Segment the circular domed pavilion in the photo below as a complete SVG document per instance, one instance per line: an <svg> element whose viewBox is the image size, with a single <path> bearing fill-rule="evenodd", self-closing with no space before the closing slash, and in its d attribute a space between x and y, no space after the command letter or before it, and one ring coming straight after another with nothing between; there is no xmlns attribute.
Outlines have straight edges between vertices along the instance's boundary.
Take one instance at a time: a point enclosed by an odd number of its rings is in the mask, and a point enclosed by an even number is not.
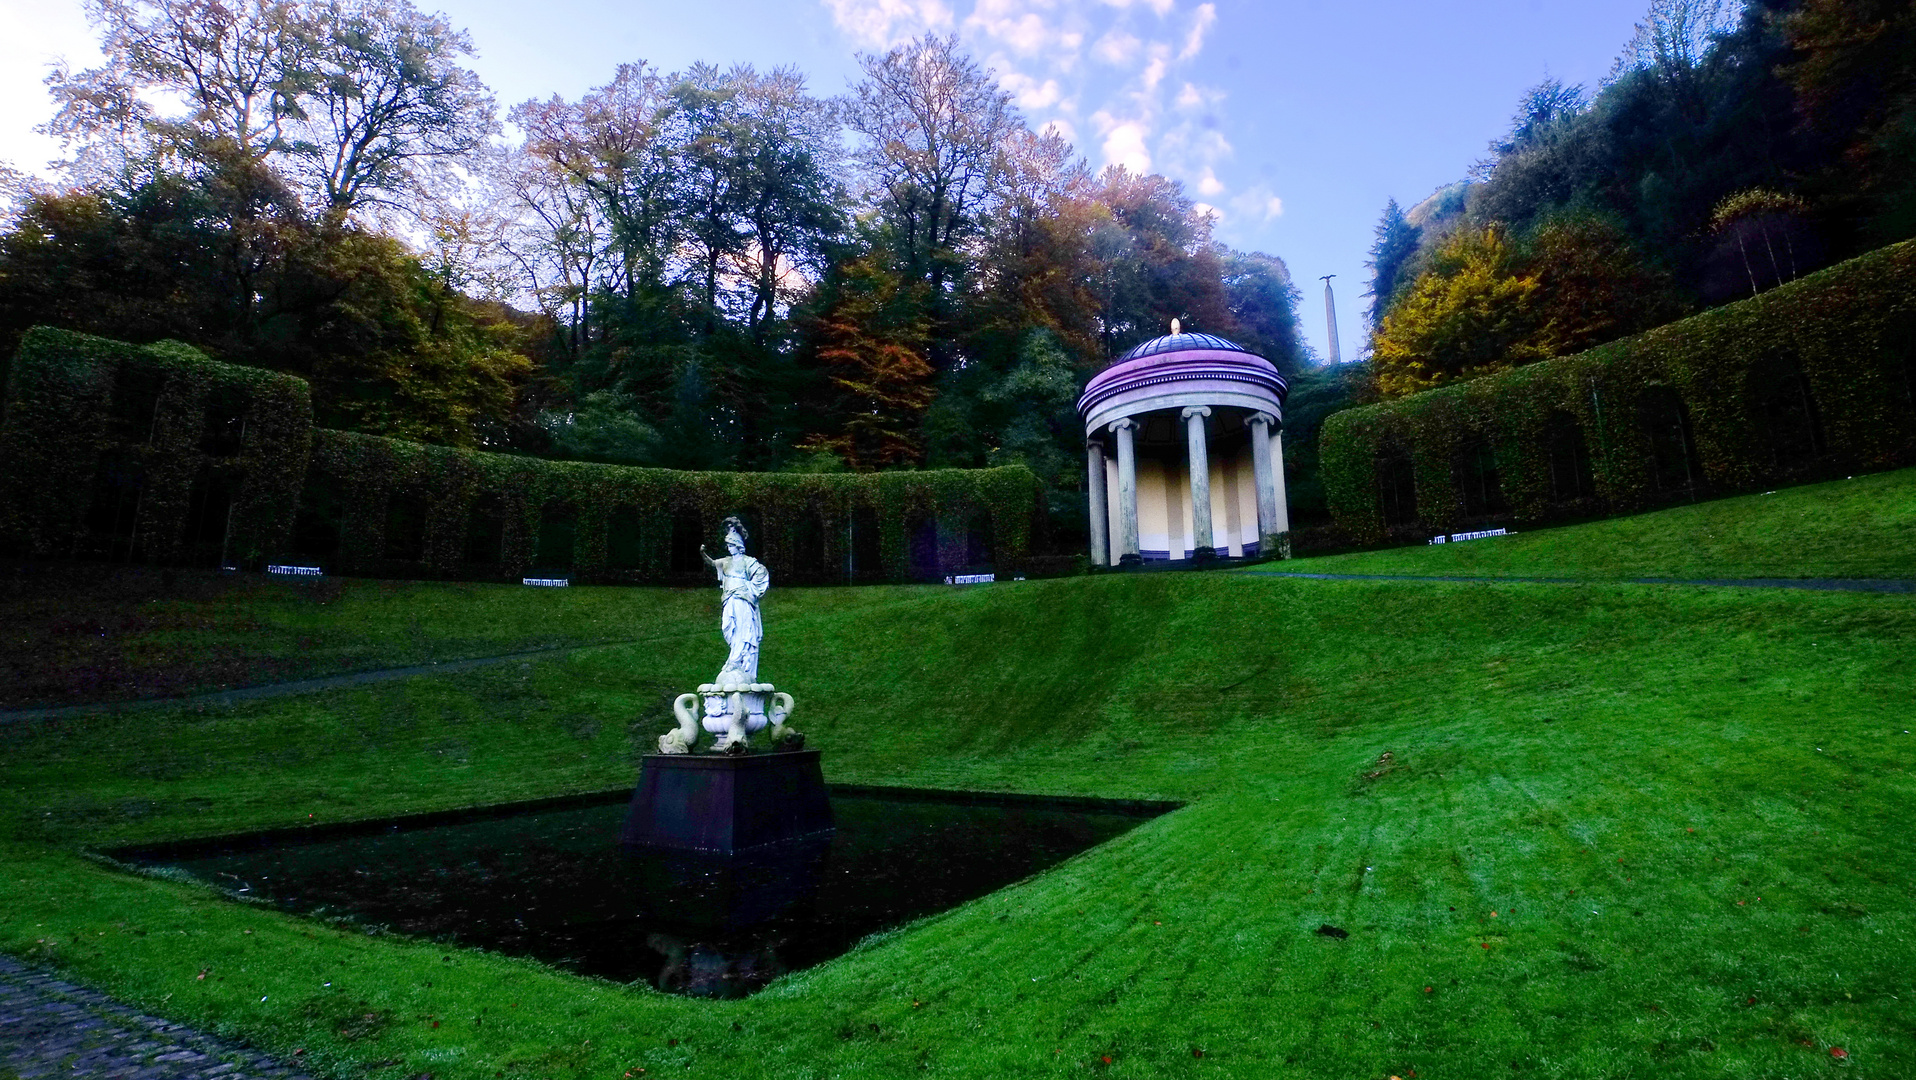
<svg viewBox="0 0 1916 1080"><path fill-rule="evenodd" d="M1289 529L1279 431L1289 384L1272 364L1238 344L1212 335L1180 332L1174 321L1171 334L1135 346L1091 379L1077 405L1086 429L1091 558L1100 566L1276 553Z"/></svg>

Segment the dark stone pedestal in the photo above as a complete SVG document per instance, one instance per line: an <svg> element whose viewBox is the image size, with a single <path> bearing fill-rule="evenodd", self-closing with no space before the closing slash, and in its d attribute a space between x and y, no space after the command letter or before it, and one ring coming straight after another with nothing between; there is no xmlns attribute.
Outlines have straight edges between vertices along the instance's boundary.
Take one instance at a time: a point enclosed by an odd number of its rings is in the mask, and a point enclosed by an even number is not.
<svg viewBox="0 0 1916 1080"><path fill-rule="evenodd" d="M741 755L645 755L621 839L624 846L732 853L828 832L833 828L833 816L822 777L820 750Z"/></svg>

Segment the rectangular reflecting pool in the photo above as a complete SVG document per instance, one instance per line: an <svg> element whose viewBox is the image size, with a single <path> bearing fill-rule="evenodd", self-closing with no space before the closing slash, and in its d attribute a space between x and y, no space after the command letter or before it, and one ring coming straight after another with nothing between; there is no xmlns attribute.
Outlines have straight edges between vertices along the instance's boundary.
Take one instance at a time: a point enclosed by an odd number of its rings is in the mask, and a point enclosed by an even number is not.
<svg viewBox="0 0 1916 1080"><path fill-rule="evenodd" d="M712 997L743 997L781 975L839 955L866 936L986 895L1124 832L1176 805L836 787L830 795L837 828L831 836L730 856L621 850L618 843L630 793L610 793L599 799L416 818L331 829L283 832L114 851L112 857L139 866L176 868L229 893L263 899L294 913L347 920L412 936L531 957L570 971L621 981L644 981L669 992Z"/></svg>

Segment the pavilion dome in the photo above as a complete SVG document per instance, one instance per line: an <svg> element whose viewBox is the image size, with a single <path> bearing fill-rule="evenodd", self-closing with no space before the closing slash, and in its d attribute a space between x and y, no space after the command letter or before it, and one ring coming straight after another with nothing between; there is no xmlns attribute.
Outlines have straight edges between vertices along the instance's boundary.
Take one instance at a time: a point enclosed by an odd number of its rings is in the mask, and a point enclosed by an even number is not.
<svg viewBox="0 0 1916 1080"><path fill-rule="evenodd" d="M1148 340L1133 347L1092 378L1078 402L1078 411L1092 431L1115 417L1148 408L1191 403L1203 397L1204 403L1226 404L1268 410L1279 416L1289 385L1273 364L1238 343L1211 334L1180 332Z"/></svg>

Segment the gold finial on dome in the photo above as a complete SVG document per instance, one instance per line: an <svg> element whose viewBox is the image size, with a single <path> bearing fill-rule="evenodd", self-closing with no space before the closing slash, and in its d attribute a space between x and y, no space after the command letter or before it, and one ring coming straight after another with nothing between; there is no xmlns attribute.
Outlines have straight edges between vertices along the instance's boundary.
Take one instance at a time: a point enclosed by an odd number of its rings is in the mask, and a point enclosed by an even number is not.
<svg viewBox="0 0 1916 1080"><path fill-rule="evenodd" d="M1179 319L1174 317L1171 321L1171 334L1175 335L1181 333L1181 324Z"/></svg>

